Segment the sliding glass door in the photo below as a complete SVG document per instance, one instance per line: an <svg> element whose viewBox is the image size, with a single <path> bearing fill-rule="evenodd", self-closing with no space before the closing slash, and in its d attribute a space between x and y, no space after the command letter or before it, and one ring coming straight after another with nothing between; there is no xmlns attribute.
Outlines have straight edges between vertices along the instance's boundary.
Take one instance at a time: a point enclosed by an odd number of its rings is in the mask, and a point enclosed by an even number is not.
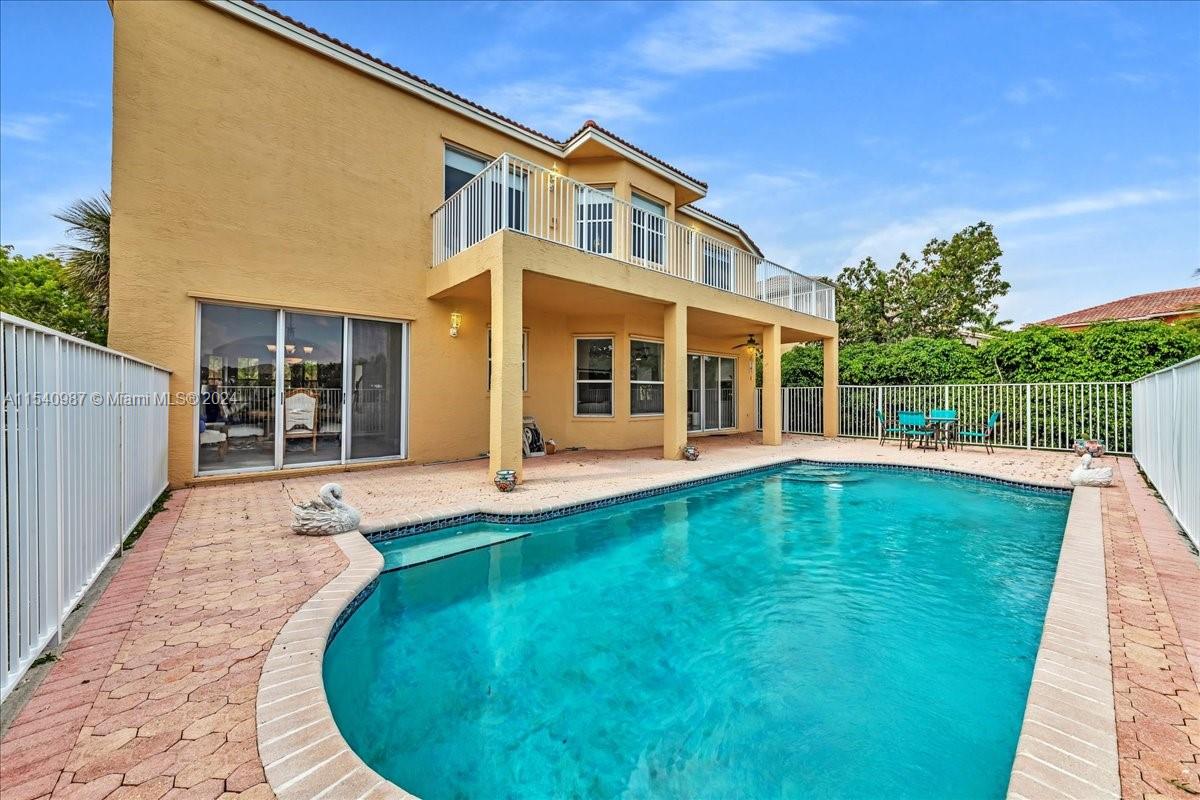
<svg viewBox="0 0 1200 800"><path fill-rule="evenodd" d="M706 355L688 354L687 427L689 431L708 431L730 429L736 427L736 362L734 358Z"/></svg>
<svg viewBox="0 0 1200 800"><path fill-rule="evenodd" d="M340 461L342 454L343 376L343 317L284 312L284 341L282 353L283 403L282 464L290 465Z"/></svg>
<svg viewBox="0 0 1200 800"><path fill-rule="evenodd" d="M350 324L350 382L351 430L349 444L349 459L366 459L402 456L405 449L404 422L407 416L403 407L406 379L405 370L406 326L380 321L351 319Z"/></svg>
<svg viewBox="0 0 1200 800"><path fill-rule="evenodd" d="M204 304L201 310L199 348L197 458L199 471L214 471L268 468L275 464L275 440L277 311L264 309Z"/></svg>
<svg viewBox="0 0 1200 800"><path fill-rule="evenodd" d="M197 446L196 471L202 473L265 470L301 465L342 463L349 460L404 457L406 450L407 324L317 314L203 303L199 310Z"/></svg>

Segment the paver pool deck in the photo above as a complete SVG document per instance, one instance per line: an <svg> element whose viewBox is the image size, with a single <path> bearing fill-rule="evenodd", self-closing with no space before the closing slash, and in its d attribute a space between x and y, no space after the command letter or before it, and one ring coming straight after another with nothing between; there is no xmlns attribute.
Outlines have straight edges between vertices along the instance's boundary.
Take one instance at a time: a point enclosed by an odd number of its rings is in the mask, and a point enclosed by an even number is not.
<svg viewBox="0 0 1200 800"><path fill-rule="evenodd" d="M746 436L698 439L705 456L695 463L663 461L655 451L563 453L527 462L525 485L507 496L486 484L486 461L200 486L176 492L121 564L120 570L0 742L0 787L5 800L37 798L273 798L260 756L256 709L262 668L281 628L304 603L345 569L349 561L334 540L294 536L289 530L291 502L309 498L328 479L342 483L348 501L362 509L365 525L388 526L478 510L518 512L561 505L796 458L935 466L1042 484L1064 485L1075 460L1070 454L1016 451L922 452L868 441L789 436L780 448L762 447ZM1195 798L1200 791L1200 692L1200 562L1128 458L1104 460L1118 467L1119 484L1099 492L1105 573L1111 681L1121 793L1126 798ZM1072 737L1067 723L1043 732L1052 754L1033 766L1039 798L1066 796L1053 780L1074 770L1086 776L1089 765L1070 762L1077 739L1056 750L1054 736Z"/></svg>

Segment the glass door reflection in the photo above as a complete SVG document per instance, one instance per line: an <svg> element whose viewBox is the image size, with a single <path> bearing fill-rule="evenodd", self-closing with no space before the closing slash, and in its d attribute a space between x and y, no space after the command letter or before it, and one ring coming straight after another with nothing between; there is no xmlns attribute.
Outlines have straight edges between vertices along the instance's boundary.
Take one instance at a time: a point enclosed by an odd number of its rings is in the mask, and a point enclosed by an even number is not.
<svg viewBox="0 0 1200 800"><path fill-rule="evenodd" d="M275 465L274 439L276 396L275 348L278 311L204 303L200 310L199 382L200 403L197 436L197 470L207 472L267 468Z"/></svg>
<svg viewBox="0 0 1200 800"><path fill-rule="evenodd" d="M309 463L336 462L341 459L343 393L343 317L285 312L281 358L283 374L282 461L285 466Z"/></svg>
<svg viewBox="0 0 1200 800"><path fill-rule="evenodd" d="M404 361L406 327L402 324L356 319L350 321L350 365L351 417L349 459L364 459L403 456L405 450L403 395L405 378Z"/></svg>

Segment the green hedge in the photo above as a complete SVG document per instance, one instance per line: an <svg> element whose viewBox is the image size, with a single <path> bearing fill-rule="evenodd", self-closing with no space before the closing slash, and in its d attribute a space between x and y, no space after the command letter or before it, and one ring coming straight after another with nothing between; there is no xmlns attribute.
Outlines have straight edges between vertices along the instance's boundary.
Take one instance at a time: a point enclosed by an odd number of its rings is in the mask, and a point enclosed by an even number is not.
<svg viewBox="0 0 1200 800"><path fill-rule="evenodd" d="M1200 354L1200 319L1172 325L1155 322L1113 322L1099 324L1076 333L1052 327L1032 326L1019 331L1003 332L974 349L956 339L913 338L890 344L843 344L839 356L839 378L842 385L892 385L962 383L1024 383L1092 381L1129 381ZM781 365L784 386L819 386L822 382L822 354L820 345L798 347L784 354Z"/></svg>

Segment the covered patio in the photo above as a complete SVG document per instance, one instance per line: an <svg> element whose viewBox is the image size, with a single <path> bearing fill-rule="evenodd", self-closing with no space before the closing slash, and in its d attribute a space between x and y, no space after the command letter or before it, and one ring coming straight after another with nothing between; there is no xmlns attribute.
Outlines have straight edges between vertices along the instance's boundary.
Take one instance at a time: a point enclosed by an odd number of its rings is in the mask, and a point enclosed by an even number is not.
<svg viewBox="0 0 1200 800"><path fill-rule="evenodd" d="M427 294L461 329L455 327L451 370L472 365L472 337L488 353L486 419L473 420L471 434L486 439L490 474L512 468L522 482L528 461L522 455L524 417L534 416L544 434L563 447L618 450L657 446L665 459L678 460L689 436L755 432L756 355L762 355L762 444L778 445L783 438L780 359L786 345L817 341L824 342L827 435L837 435L837 327L833 321L707 285L688 282L652 267L636 266L504 230L436 266L429 272ZM639 375L635 342L644 344L653 354L649 368ZM635 384L643 384L649 404L634 398ZM596 345L597 363L592 362L588 345Z"/></svg>

